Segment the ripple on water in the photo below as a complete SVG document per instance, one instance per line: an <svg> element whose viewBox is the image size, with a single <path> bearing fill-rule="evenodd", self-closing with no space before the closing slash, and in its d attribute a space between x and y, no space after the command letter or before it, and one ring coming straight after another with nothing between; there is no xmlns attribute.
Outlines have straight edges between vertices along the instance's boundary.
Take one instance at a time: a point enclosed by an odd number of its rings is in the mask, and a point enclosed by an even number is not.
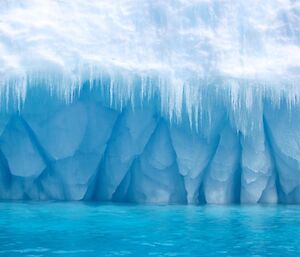
<svg viewBox="0 0 300 257"><path fill-rule="evenodd" d="M77 257L86 256L90 257L121 256L184 256L188 257L201 256L300 256L300 207L296 206L157 206L117 205L90 205L82 203L0 203L0 257L33 256L67 256Z"/></svg>

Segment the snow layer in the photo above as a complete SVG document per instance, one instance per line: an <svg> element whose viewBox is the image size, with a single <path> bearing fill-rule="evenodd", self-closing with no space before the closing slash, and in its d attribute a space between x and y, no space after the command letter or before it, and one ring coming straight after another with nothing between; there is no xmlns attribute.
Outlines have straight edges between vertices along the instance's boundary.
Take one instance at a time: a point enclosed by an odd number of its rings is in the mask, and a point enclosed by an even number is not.
<svg viewBox="0 0 300 257"><path fill-rule="evenodd" d="M266 97L276 102L284 98L290 103L299 102L300 58L300 2L295 0L251 0L247 1L215 0L169 0L163 1L141 0L117 0L113 2L102 0L85 1L81 0L66 1L60 0L2 0L0 4L0 85L2 102L13 100L15 104L20 106L25 100L28 87L43 84L52 94L56 94L68 101L72 101L74 94L78 93L84 81L89 81L91 86L109 84L110 102L120 106L125 102L132 102L137 96L146 99L157 93L160 97L161 110L171 118L181 119L182 113L182 105L186 105L190 118L194 123L198 121L200 112L208 108L201 99L211 91L218 91L231 108L239 108L241 104L245 108L255 107Z"/></svg>

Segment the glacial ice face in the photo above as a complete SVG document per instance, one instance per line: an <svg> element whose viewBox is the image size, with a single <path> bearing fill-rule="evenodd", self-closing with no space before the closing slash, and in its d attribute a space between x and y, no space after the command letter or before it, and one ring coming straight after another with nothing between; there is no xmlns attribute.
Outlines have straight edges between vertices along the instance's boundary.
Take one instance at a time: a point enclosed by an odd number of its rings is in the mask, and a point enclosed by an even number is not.
<svg viewBox="0 0 300 257"><path fill-rule="evenodd" d="M240 123L233 123L232 113L224 112L225 107L216 101L209 122L204 115L198 130L191 128L187 117L183 117L182 122L176 123L163 116L159 107L155 105L151 101L139 106L128 105L122 109L113 108L102 98L95 98L96 93L87 84L82 88L81 95L68 104L59 99L43 93L43 87L31 89L22 109L6 111L1 115L0 158L0 199L67 200L80 200L152 203L226 204L231 203L300 203L300 140L299 136L300 126L300 108L297 104L291 108L284 102L279 106L274 106L272 102L264 102L263 112L257 112L261 125L254 128L250 127L244 130L239 130Z"/></svg>
<svg viewBox="0 0 300 257"><path fill-rule="evenodd" d="M118 0L115 4L107 1L12 0L0 2L0 199L71 200L171 203L205 203L216 204L239 203L300 203L300 65L300 2L295 0L237 1L193 0L189 1L179 0L154 1L146 0Z"/></svg>

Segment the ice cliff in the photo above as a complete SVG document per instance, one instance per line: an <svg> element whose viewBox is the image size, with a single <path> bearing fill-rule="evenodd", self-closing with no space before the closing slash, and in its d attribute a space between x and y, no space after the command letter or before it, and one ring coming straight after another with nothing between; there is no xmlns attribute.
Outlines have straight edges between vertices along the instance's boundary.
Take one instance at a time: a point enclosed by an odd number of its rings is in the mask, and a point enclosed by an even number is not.
<svg viewBox="0 0 300 257"><path fill-rule="evenodd" d="M55 0L1 0L0 5L0 199L67 200L81 200L150 203L207 203L216 204L239 203L300 203L300 2L296 0L237 1L221 0L171 0L161 1L141 0L93 1L75 0L71 1Z"/></svg>

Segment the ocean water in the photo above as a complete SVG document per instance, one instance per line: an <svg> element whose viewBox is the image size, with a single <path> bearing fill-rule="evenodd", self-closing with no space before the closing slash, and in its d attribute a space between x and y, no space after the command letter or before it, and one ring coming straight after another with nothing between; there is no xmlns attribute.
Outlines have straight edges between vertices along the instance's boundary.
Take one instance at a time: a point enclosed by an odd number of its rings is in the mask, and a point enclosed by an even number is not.
<svg viewBox="0 0 300 257"><path fill-rule="evenodd" d="M76 257L87 256L134 256L138 257L149 256L286 256L300 256L300 206L186 206L168 205L164 206L140 205L106 205L72 202L68 203L52 202L43 203L4 202L0 204L0 256L72 256Z"/></svg>

